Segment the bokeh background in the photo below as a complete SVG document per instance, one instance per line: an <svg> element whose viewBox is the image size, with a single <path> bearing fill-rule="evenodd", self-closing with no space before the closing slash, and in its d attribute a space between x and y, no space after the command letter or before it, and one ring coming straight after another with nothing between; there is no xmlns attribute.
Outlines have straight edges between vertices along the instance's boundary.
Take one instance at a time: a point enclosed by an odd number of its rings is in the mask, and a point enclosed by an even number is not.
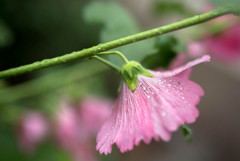
<svg viewBox="0 0 240 161"><path fill-rule="evenodd" d="M57 117L63 105L75 111L79 109L85 99L90 96L97 98L112 100L116 98L120 79L119 75L104 65L94 60L86 60L76 61L11 78L0 80L0 161L72 161L76 160L129 161L135 160L142 161L148 160L185 161L238 161L240 157L240 92L239 88L240 78L240 19L233 16L226 16L209 22L188 28L163 36L146 40L116 49L123 52L129 59L140 61L147 67L152 69L161 67L166 69L174 58L180 53L187 53L196 52L192 59L203 54L211 54L212 62L199 65L192 70L191 79L201 85L205 91L205 95L198 106L201 115L194 124L190 125L193 132L191 144L185 141L181 130L174 133L170 142L153 141L148 145L142 143L131 151L123 154L114 146L112 154L101 157L95 149L95 139L94 134L91 139L81 136L84 131L84 126L70 126L73 124L67 124L64 130L72 132L78 131L76 135L78 139L90 140L80 145L87 148L79 148L80 157L64 146L56 135ZM0 0L0 70L3 70L40 60L50 58L86 48L145 30L175 22L194 15L208 11L224 4L223 0L214 0L210 1L204 0L197 1L185 0L178 1L150 0L117 0L107 1L99 0L95 1L89 0L35 0ZM121 66L121 60L113 55L107 59ZM29 121L36 135L24 131ZM72 115L64 115L64 120L71 120ZM190 44L197 44L195 49L190 48ZM213 39L216 44L206 42ZM30 113L32 119L28 119Z"/></svg>

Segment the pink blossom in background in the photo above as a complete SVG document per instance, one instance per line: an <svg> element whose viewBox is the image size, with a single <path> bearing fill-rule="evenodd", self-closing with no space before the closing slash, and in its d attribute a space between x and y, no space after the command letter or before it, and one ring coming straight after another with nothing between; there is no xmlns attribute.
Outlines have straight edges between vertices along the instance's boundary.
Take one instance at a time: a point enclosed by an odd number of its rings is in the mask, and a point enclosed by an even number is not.
<svg viewBox="0 0 240 161"><path fill-rule="evenodd" d="M76 144L77 136L78 133L82 135L84 134L77 131L80 127L80 125L78 125L78 117L74 108L74 107L69 104L69 105L66 103L64 103L58 110L56 114L55 128L57 139L58 139L60 144L67 149L70 149L76 145L73 144Z"/></svg>
<svg viewBox="0 0 240 161"><path fill-rule="evenodd" d="M191 58L195 58L205 55L207 51L205 47L201 42L193 41L189 43L188 42L187 51L188 49L187 55Z"/></svg>
<svg viewBox="0 0 240 161"><path fill-rule="evenodd" d="M88 98L83 100L82 100L80 104L79 105L80 109L79 109L82 122L83 122L83 124L87 125L86 128L88 129L89 133L91 133L95 135L100 128L101 126L107 118L111 113L111 108L108 108L112 106L112 102L110 100L106 100L94 98Z"/></svg>
<svg viewBox="0 0 240 161"><path fill-rule="evenodd" d="M188 69L197 64L211 60L209 56L204 56L201 58L193 61L185 65L170 71L162 72L149 71L156 77L150 77L138 76L138 85L135 91L133 93L124 82L120 93L114 105L112 113L109 119L104 124L98 134L97 139L97 149L101 154L103 153L107 154L111 152L113 143L115 143L122 153L133 149L134 145L139 145L142 139L146 144L150 143L151 139L169 141L171 136L171 132L177 130L179 126L185 123L193 123L199 115L199 113L196 107L200 100L200 96L204 95L202 88L197 84L189 80L180 77L176 77L176 75Z"/></svg>
<svg viewBox="0 0 240 161"><path fill-rule="evenodd" d="M202 49L206 50L208 54L209 54L215 59L224 63L230 64L240 60L240 23L239 18L233 15L229 14L214 19L208 22L207 24L208 24L206 32L204 35L201 35L201 42ZM206 11L209 11L218 8L210 3L207 3L206 7ZM217 33L216 31L217 28Z"/></svg>
<svg viewBox="0 0 240 161"><path fill-rule="evenodd" d="M209 53L215 58L225 63L232 63L240 59L240 25L239 23L229 28L223 32L216 35L210 35L203 40L204 44L206 47Z"/></svg>
<svg viewBox="0 0 240 161"><path fill-rule="evenodd" d="M18 127L18 138L21 149L28 153L33 153L35 150L37 146L37 144L41 142L45 136L47 132L47 124L46 120L42 114L38 112L34 111L29 112L25 113L22 118Z"/></svg>
<svg viewBox="0 0 240 161"><path fill-rule="evenodd" d="M79 160L88 161L95 161L97 160L94 146L92 145L92 141L96 135L97 129L98 131L102 124L106 119L110 113L111 109L111 105L109 100L100 99L94 98L86 98L77 106L71 105L68 101L64 100L61 106L56 115L56 124L55 128L57 139L61 146L69 152L76 161L81 161Z"/></svg>

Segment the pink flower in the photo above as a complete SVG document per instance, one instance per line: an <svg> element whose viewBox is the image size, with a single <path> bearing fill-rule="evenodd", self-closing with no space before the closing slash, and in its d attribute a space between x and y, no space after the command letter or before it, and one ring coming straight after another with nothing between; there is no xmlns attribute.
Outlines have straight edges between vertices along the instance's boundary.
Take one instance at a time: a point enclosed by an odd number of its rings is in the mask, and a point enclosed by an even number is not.
<svg viewBox="0 0 240 161"><path fill-rule="evenodd" d="M240 25L239 23L233 26L221 33L217 35L213 35L209 36L204 39L204 44L209 52L212 56L221 61L227 63L231 63L235 61L240 59Z"/></svg>
<svg viewBox="0 0 240 161"><path fill-rule="evenodd" d="M196 105L200 100L200 96L205 95L201 87L192 81L174 76L185 70L190 68L194 65L211 60L209 56L203 56L203 57L173 70L164 72L158 72L150 71L155 77L147 77L139 75L138 78L138 84L136 89L133 93L124 82L120 93L114 105L110 118L105 122L97 136L97 149L101 154L103 153L107 154L111 152L113 143L115 143L122 153L123 152L133 149L134 145L139 145L142 139L146 144L150 143L151 139L169 141L171 136L171 132L177 130L179 126L185 123L193 123L199 115Z"/></svg>
<svg viewBox="0 0 240 161"><path fill-rule="evenodd" d="M110 114L111 106L110 101L102 99L91 98L87 98L82 101L79 105L79 109L65 100L63 102L61 106L56 115L56 125L55 129L57 138L60 145L70 153L76 161L82 160L95 161L97 160L96 156L95 151L92 145L92 140L96 135L97 130L99 130L102 124Z"/></svg>
<svg viewBox="0 0 240 161"><path fill-rule="evenodd" d="M18 132L18 136L20 147L25 151L29 153L33 153L35 150L38 143L43 140L43 139L47 132L47 123L43 115L37 112L27 112L23 117L21 121L20 122Z"/></svg>

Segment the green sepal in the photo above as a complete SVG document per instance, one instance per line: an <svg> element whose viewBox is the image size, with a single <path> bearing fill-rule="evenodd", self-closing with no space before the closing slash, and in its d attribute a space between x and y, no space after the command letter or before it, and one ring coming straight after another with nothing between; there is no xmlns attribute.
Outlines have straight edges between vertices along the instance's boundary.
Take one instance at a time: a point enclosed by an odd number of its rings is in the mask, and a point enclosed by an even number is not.
<svg viewBox="0 0 240 161"><path fill-rule="evenodd" d="M142 66L141 64L135 61L130 61L121 68L121 73L125 82L130 90L133 92L136 90L138 83L138 75L140 75L148 77L153 77L153 74L151 73L143 67Z"/></svg>

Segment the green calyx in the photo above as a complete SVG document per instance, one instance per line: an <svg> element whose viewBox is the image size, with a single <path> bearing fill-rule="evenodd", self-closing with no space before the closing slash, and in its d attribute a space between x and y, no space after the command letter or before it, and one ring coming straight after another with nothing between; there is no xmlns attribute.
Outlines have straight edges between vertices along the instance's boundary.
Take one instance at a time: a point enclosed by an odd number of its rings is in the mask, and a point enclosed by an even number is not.
<svg viewBox="0 0 240 161"><path fill-rule="evenodd" d="M143 67L142 66L141 64L135 61L131 61L129 62L122 67L120 72L121 72L122 75L124 80L126 83L129 89L133 92L134 92L137 87L138 83L138 75L140 75L148 77L153 77L153 74L151 73Z"/></svg>

